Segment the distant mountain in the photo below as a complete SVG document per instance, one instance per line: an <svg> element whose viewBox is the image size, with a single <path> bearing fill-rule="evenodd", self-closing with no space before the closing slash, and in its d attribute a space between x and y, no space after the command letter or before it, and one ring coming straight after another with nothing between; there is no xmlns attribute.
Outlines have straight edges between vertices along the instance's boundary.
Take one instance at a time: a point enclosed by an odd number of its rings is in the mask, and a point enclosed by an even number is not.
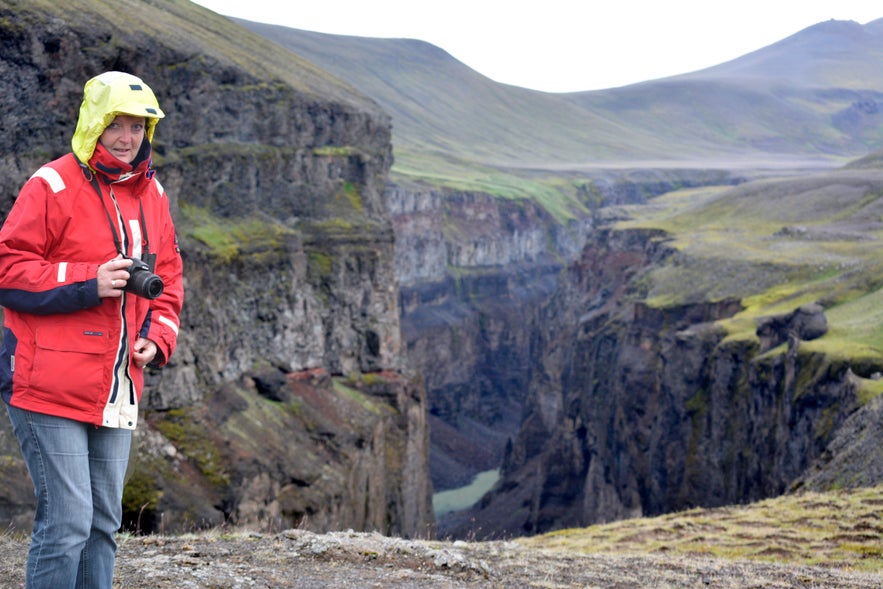
<svg viewBox="0 0 883 589"><path fill-rule="evenodd" d="M331 35L245 21L235 21L307 59L351 84L366 95L375 99L393 117L396 152L413 151L454 155L492 163L561 161L582 153L591 158L628 157L637 145L653 142L654 138L638 129L624 130L597 114L568 101L565 96L550 94L499 84L472 70L441 49L425 42L408 39L380 39ZM625 132L631 138L627 141L617 139ZM644 150L649 157L653 150Z"/></svg>
<svg viewBox="0 0 883 589"><path fill-rule="evenodd" d="M883 62L883 18L864 25L851 21L829 20L807 28L772 45L720 65L675 77L681 80L752 80L769 86L799 88L838 88L860 91L879 91L883 82L883 72L880 67Z"/></svg>
<svg viewBox="0 0 883 589"><path fill-rule="evenodd" d="M883 146L883 37L882 19L863 25L849 21L829 21L814 25L784 40L727 63L701 71L609 90L564 94L545 93L496 83L466 66L441 49L424 42L405 39L382 39L329 35L239 20L240 24L293 51L349 83L378 102L392 116L398 169L434 157L462 159L498 166L544 168L557 170L616 165L789 165L802 162L838 161L858 156Z"/></svg>

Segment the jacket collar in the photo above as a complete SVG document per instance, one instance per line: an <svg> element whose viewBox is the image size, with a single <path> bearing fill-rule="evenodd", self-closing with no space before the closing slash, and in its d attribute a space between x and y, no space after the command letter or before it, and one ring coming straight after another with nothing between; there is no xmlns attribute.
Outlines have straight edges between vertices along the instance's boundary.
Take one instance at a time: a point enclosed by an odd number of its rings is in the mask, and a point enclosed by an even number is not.
<svg viewBox="0 0 883 589"><path fill-rule="evenodd" d="M151 168L151 150L149 141L145 138L135 159L130 165L118 159L98 142L92 156L89 161L89 167L98 172L109 183L126 180L135 176L152 177L154 172Z"/></svg>

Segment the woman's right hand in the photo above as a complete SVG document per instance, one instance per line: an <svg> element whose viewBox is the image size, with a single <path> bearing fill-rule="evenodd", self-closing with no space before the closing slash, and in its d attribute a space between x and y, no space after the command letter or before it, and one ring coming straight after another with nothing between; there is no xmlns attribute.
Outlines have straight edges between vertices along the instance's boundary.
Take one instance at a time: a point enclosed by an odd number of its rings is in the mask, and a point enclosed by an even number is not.
<svg viewBox="0 0 883 589"><path fill-rule="evenodd" d="M115 258L99 266L97 274L98 288L98 295L100 298L111 297L121 297L123 294L123 290L130 275L127 270L133 262L119 254Z"/></svg>

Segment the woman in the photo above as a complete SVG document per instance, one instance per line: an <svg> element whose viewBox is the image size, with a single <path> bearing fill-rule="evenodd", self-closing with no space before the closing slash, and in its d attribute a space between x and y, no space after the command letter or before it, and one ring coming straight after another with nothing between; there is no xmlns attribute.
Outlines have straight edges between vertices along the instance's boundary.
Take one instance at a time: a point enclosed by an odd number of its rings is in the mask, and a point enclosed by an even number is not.
<svg viewBox="0 0 883 589"><path fill-rule="evenodd" d="M114 535L121 525L123 483L143 385L143 367L165 364L175 349L183 297L182 263L168 201L151 168L151 142L157 122L164 116L151 89L134 75L109 71L86 82L71 152L43 166L25 183L0 232L0 304L5 308L3 340L0 349L0 390L35 488L36 510L27 567L27 588L111 588L116 547Z"/></svg>

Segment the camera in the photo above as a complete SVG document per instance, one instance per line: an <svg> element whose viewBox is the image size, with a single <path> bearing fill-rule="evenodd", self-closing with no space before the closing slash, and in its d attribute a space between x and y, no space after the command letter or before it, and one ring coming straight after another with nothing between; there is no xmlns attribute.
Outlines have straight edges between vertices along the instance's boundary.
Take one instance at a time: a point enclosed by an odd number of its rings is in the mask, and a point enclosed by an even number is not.
<svg viewBox="0 0 883 589"><path fill-rule="evenodd" d="M124 290L147 299L154 299L160 296L164 289L164 284L161 278L152 271L152 264L139 259L128 258L132 263L128 270L130 277L126 283Z"/></svg>

